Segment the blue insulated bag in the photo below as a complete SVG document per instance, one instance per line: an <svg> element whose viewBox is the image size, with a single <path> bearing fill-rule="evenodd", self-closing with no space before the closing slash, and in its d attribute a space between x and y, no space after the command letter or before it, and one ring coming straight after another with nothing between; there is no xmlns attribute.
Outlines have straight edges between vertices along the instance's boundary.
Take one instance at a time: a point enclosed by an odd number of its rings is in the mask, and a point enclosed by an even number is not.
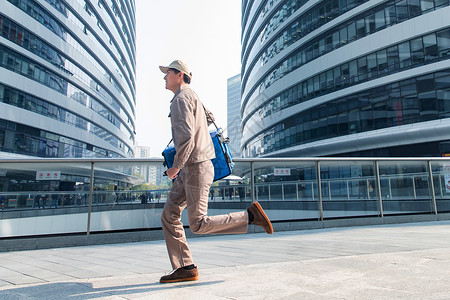
<svg viewBox="0 0 450 300"><path fill-rule="evenodd" d="M174 161L174 157L176 153L175 148L174 146L167 146L165 150L162 153L164 160L163 166L164 166L169 169L170 168L172 167Z"/></svg>
<svg viewBox="0 0 450 300"><path fill-rule="evenodd" d="M216 157L212 161L214 168L214 177L213 181L219 180L231 174L234 165L229 147L229 138L223 138L220 130L218 131L209 132L212 139Z"/></svg>
<svg viewBox="0 0 450 300"><path fill-rule="evenodd" d="M219 180L231 174L234 165L228 144L230 139L226 138L223 138L221 129L220 129L210 132L213 143L215 152L215 158L211 160L213 164L214 168L214 177L213 181ZM164 163L162 164L168 168L172 167L174 161L174 157L176 153L174 146L169 146L163 151Z"/></svg>

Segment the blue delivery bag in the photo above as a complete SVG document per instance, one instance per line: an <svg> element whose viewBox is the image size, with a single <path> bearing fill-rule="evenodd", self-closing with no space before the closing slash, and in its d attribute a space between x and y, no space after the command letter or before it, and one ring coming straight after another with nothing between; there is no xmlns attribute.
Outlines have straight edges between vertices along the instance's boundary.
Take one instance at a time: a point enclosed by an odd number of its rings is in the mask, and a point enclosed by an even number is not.
<svg viewBox="0 0 450 300"><path fill-rule="evenodd" d="M216 157L212 161L214 168L214 177L213 181L219 180L231 174L234 165L228 143L229 143L229 138L223 139L221 135L218 131L209 132L212 139Z"/></svg>
<svg viewBox="0 0 450 300"><path fill-rule="evenodd" d="M215 152L215 158L211 160L213 164L214 168L214 177L213 181L219 180L231 174L234 165L228 143L229 143L229 138L222 138L221 129L210 132ZM163 152L162 154L165 160L163 165L168 168L172 167L174 161L174 157L176 153L174 146L168 146Z"/></svg>

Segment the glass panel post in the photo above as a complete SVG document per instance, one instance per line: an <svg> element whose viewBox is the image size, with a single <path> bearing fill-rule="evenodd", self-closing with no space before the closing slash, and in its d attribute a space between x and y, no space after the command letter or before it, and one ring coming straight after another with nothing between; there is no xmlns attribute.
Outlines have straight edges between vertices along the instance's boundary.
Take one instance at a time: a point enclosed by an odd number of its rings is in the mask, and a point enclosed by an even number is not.
<svg viewBox="0 0 450 300"><path fill-rule="evenodd" d="M347 196L347 201L350 201L350 193L349 184L349 180L346 180L346 184Z"/></svg>
<svg viewBox="0 0 450 300"><path fill-rule="evenodd" d="M332 181L328 181L327 188L328 186L328 200L332 201L330 200L332 200L332 196L330 195L332 195L331 182Z"/></svg>
<svg viewBox="0 0 450 300"><path fill-rule="evenodd" d="M375 166L376 184L378 197L379 205L379 209L380 217L384 218L383 207L382 197L381 188L381 184L379 172L379 164L377 160L375 162Z"/></svg>
<svg viewBox="0 0 450 300"><path fill-rule="evenodd" d="M316 165L317 171L317 175L318 193L319 207L320 217L320 221L323 221L323 208L322 197L321 174L320 165L320 161L317 161Z"/></svg>
<svg viewBox="0 0 450 300"><path fill-rule="evenodd" d="M90 233L91 214L92 202L93 189L94 181L94 163L92 160L91 165L90 184L89 199L88 214L87 231L87 235L91 234Z"/></svg>
<svg viewBox="0 0 450 300"><path fill-rule="evenodd" d="M427 164L428 168L428 172L430 184L431 200L432 198L433 209L436 216L438 213L436 200L434 184L432 171L431 162L432 161L428 161Z"/></svg>
<svg viewBox="0 0 450 300"><path fill-rule="evenodd" d="M255 202L255 181L254 162L252 161L250 162L251 166L251 191L252 199L252 203Z"/></svg>

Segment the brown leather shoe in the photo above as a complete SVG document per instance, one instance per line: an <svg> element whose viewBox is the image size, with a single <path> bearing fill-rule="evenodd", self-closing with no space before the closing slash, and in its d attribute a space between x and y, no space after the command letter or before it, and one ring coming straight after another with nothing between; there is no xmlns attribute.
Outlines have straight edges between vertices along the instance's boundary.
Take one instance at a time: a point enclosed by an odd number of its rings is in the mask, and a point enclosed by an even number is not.
<svg viewBox="0 0 450 300"><path fill-rule="evenodd" d="M195 269L187 270L183 268L180 268L173 271L169 274L161 277L160 279L160 283L169 283L187 281L194 281L198 280L199 276L198 272L197 267L193 268Z"/></svg>
<svg viewBox="0 0 450 300"><path fill-rule="evenodd" d="M269 234L273 234L273 228L271 223L261 206L256 200L248 209L253 215L254 217L252 224L259 226L260 226Z"/></svg>

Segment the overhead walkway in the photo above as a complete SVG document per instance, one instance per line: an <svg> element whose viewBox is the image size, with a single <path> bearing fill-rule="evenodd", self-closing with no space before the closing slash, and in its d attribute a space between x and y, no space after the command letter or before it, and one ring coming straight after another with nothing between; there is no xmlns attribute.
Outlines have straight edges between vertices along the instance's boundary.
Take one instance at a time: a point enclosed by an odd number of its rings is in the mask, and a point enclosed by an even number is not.
<svg viewBox="0 0 450 300"><path fill-rule="evenodd" d="M170 265L163 241L155 241L0 253L0 299L446 299L450 298L450 220L417 223L365 226L277 232L271 235L261 233L242 235L212 236L188 240L201 276L199 281L163 285L158 282L160 276L169 271Z"/></svg>

